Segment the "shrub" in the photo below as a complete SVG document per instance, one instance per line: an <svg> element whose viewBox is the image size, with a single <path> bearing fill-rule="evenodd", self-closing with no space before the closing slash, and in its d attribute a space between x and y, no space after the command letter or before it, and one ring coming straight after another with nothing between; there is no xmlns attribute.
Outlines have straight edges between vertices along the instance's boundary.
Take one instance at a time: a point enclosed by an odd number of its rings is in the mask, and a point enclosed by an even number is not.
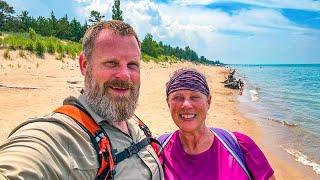
<svg viewBox="0 0 320 180"><path fill-rule="evenodd" d="M150 62L153 58L150 56L144 53L142 53L142 60L145 62Z"/></svg>
<svg viewBox="0 0 320 180"><path fill-rule="evenodd" d="M22 58L26 58L26 56L23 50L20 50L19 52L19 56Z"/></svg>
<svg viewBox="0 0 320 180"><path fill-rule="evenodd" d="M67 55L70 55L71 53L71 49L70 45L66 45L68 46L65 46L65 51Z"/></svg>
<svg viewBox="0 0 320 180"><path fill-rule="evenodd" d="M62 60L65 56L65 47L60 43L59 42L57 46L57 50L58 54L59 54L57 59L60 60Z"/></svg>
<svg viewBox="0 0 320 180"><path fill-rule="evenodd" d="M53 37L49 37L51 38L44 38L43 40L44 42L48 53L53 54L56 52L57 48L57 44L59 43L57 39Z"/></svg>
<svg viewBox="0 0 320 180"><path fill-rule="evenodd" d="M55 46L53 42L49 41L46 46L47 52L51 54L54 54L56 50Z"/></svg>
<svg viewBox="0 0 320 180"><path fill-rule="evenodd" d="M60 54L60 52L56 57L57 60L63 60L64 56L64 54Z"/></svg>
<svg viewBox="0 0 320 180"><path fill-rule="evenodd" d="M65 52L63 45L60 43L58 43L57 48L57 52L60 54L64 54L64 50Z"/></svg>
<svg viewBox="0 0 320 180"><path fill-rule="evenodd" d="M6 59L10 59L11 58L10 55L9 49L6 49L4 52L3 57Z"/></svg>
<svg viewBox="0 0 320 180"><path fill-rule="evenodd" d="M30 39L31 39L35 41L37 36L37 35L34 29L33 28L29 28L29 35Z"/></svg>
<svg viewBox="0 0 320 180"><path fill-rule="evenodd" d="M31 52L33 52L34 48L34 43L31 41L30 41L26 43L25 48L27 50Z"/></svg>
<svg viewBox="0 0 320 180"><path fill-rule="evenodd" d="M43 57L45 52L45 47L43 43L41 42L43 41L37 40L35 44L35 50L37 55Z"/></svg>
<svg viewBox="0 0 320 180"><path fill-rule="evenodd" d="M72 49L70 57L73 59L75 59L77 55L77 53L74 49L73 51Z"/></svg>

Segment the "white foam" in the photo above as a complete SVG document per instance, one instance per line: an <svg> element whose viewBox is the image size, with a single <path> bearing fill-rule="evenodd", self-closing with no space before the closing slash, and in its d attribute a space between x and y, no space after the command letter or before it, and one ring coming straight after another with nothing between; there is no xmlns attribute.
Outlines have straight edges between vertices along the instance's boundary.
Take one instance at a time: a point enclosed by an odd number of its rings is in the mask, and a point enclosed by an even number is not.
<svg viewBox="0 0 320 180"><path fill-rule="evenodd" d="M309 160L307 156L297 150L288 148L289 149L284 148L288 153L295 157L295 160L303 164L304 165L312 167L314 171L318 174L320 174L320 164L317 164L317 163L310 160Z"/></svg>
<svg viewBox="0 0 320 180"><path fill-rule="evenodd" d="M249 90L251 96L251 100L254 101L255 101L259 100L258 93L256 90Z"/></svg>

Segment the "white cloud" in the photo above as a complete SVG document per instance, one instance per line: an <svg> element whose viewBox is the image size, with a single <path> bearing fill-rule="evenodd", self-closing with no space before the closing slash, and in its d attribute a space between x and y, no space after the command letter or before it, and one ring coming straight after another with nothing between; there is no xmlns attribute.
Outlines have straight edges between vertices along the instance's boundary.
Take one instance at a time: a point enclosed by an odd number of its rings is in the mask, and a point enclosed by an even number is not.
<svg viewBox="0 0 320 180"><path fill-rule="evenodd" d="M308 10L319 11L320 9L320 3L319 1L311 0L234 0L233 3L237 2L246 4L259 6L263 7L274 8L282 8L295 9ZM213 3L217 3L221 2L223 3L227 1L223 0L173 0L172 2L176 4L184 6L187 5L207 5Z"/></svg>
<svg viewBox="0 0 320 180"><path fill-rule="evenodd" d="M249 63L250 59L267 61L269 60L294 57L315 57L320 58L320 47L316 47L316 42L320 42L320 31L316 29L310 29L298 26L292 22L275 9L264 8L246 9L241 10L235 13L229 14L220 10L204 9L194 6L181 6L177 3L165 4L164 3L158 4L149 0L136 0L134 1L121 1L121 8L124 12L123 16L125 20L135 28L140 38L144 37L146 33L151 33L156 40L160 40L173 46L177 46L184 47L188 45L200 55L204 55L208 58L221 60L227 63ZM107 12L111 13L112 2L106 5L105 1L92 1L83 9L88 12L93 9L104 7L100 12ZM313 52L307 52L312 48ZM306 46L304 43L310 43Z"/></svg>
<svg viewBox="0 0 320 180"><path fill-rule="evenodd" d="M100 12L101 14L106 16L107 18L110 17L111 17L111 10L113 5L113 1L109 0L72 0L79 4L78 8L76 8L76 12L81 18L88 19L89 15L90 17L90 12L93 10Z"/></svg>
<svg viewBox="0 0 320 180"><path fill-rule="evenodd" d="M80 3L89 3L93 1L91 0L74 0L75 2Z"/></svg>

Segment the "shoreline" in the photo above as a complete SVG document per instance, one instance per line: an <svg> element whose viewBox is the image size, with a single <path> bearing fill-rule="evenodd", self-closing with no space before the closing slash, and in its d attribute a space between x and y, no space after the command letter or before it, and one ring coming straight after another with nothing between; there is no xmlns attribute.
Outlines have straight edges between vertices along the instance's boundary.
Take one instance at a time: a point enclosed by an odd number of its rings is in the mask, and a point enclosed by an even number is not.
<svg viewBox="0 0 320 180"><path fill-rule="evenodd" d="M284 151L275 141L276 137L268 137L270 136L267 132L267 128L271 128L266 126L263 122L257 122L257 120L250 117L244 112L239 110L239 114L248 121L250 121L255 125L253 125L255 129L259 129L259 132L255 131L253 133L250 129L246 128L241 131L251 137L256 143L266 156L274 171L276 179L308 179L313 180L319 178L319 177L310 167L303 165L295 160L293 156ZM242 106L238 101L237 107ZM248 112L248 109L244 110ZM244 109L244 107L241 108Z"/></svg>
<svg viewBox="0 0 320 180"><path fill-rule="evenodd" d="M257 106L254 102L260 99L259 96L255 97L252 91L256 92L255 88L256 86L249 81L246 86L243 92L242 96L237 96L239 110L247 119L254 120L259 127L261 128L262 132L262 137L261 142L266 148L270 152L278 159L280 159L302 174L304 175L304 179L320 179L318 164L311 158L302 152L293 147L288 145L291 142L295 141L297 137L297 131L301 130L299 125L285 120L277 120L269 118L264 118L266 113L264 109L262 104ZM237 77L248 81L249 78L246 78L247 74L238 74Z"/></svg>
<svg viewBox="0 0 320 180"><path fill-rule="evenodd" d="M141 120L148 125L154 136L167 132L171 132L177 129L171 118L165 99L165 84L174 70L184 67L189 67L198 69L206 75L212 95L212 102L206 122L208 126L222 127L234 131L239 131L251 136L265 154L273 168L277 179L306 179L304 175L305 171L284 160L266 147L264 139L263 128L258 125L255 120L248 119L243 112L239 110L239 102L237 98L238 91L225 88L221 82L227 77L228 72L226 68L213 66L197 65L186 62L174 64L157 64L153 62L141 62L141 80L140 95L137 108L136 113ZM64 61L56 60L54 55L45 55L45 59L40 59L31 54L27 54L27 59L18 56L18 51L10 51L12 59L7 61L1 58L0 65L0 76L5 78L0 79L0 121L0 144L4 141L13 128L29 118L41 116L51 112L54 109L62 104L63 99L77 91L83 86L83 79L78 66L78 60L65 59ZM0 50L0 56L3 57L3 50Z"/></svg>

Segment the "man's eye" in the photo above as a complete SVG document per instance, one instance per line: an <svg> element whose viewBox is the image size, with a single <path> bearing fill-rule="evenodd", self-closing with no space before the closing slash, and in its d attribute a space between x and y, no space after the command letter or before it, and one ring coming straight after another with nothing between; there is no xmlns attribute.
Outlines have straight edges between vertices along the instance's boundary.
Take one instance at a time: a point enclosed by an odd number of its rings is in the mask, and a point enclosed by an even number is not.
<svg viewBox="0 0 320 180"><path fill-rule="evenodd" d="M112 61L108 62L105 62L104 65L108 67L116 67L117 65L117 63Z"/></svg>
<svg viewBox="0 0 320 180"><path fill-rule="evenodd" d="M128 64L128 68L137 70L138 68L139 70L139 65L135 63L130 63L132 64Z"/></svg>

